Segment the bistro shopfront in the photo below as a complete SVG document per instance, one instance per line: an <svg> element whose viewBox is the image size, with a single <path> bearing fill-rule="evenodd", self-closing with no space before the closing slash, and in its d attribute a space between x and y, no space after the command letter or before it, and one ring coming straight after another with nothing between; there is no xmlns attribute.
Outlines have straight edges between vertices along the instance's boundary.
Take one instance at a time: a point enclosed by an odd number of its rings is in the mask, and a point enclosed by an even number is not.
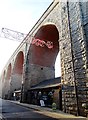
<svg viewBox="0 0 88 120"><path fill-rule="evenodd" d="M45 80L36 85L31 87L29 91L28 89L27 100L27 102L31 104L40 105L41 105L40 100L43 100L44 102L44 106L51 107L52 105L52 103L56 103L57 108L61 110L62 108L62 101L61 86L61 78L59 77L57 78Z"/></svg>

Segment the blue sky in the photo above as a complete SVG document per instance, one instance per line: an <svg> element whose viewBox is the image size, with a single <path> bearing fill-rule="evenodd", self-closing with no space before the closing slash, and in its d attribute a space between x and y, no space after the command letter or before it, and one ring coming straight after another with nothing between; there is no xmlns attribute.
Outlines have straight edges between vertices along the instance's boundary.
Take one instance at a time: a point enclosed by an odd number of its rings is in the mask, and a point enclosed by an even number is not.
<svg viewBox="0 0 88 120"><path fill-rule="evenodd" d="M26 33L27 34L44 12L47 8L52 2L54 0L1 0L0 3L0 32L2 27L7 28L18 31L24 33ZM1 71L10 57L13 53L19 44L19 42L15 41L10 41L12 40L1 38L0 36L0 59L1 57L0 64L0 74L1 72ZM56 66L60 63L58 59L58 62Z"/></svg>

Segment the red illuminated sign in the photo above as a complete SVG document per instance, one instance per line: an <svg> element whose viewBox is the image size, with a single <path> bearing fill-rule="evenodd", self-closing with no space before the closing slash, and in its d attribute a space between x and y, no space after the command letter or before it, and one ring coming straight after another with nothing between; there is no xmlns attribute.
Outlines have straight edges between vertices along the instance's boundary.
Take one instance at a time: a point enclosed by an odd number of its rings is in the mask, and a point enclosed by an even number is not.
<svg viewBox="0 0 88 120"><path fill-rule="evenodd" d="M49 41L45 42L44 40L37 39L33 39L32 42L32 44L36 44L34 45L44 47L46 45L49 49L53 48L53 42Z"/></svg>

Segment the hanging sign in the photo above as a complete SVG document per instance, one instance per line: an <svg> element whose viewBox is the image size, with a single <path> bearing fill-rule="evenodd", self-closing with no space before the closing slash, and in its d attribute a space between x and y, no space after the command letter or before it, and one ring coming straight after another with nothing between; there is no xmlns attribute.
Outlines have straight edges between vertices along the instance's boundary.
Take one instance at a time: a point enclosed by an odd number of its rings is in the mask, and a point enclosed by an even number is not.
<svg viewBox="0 0 88 120"><path fill-rule="evenodd" d="M35 38L32 40L32 44L35 44L37 46L44 47L46 45L49 49L53 48L53 42L49 41L45 42L44 40L36 39Z"/></svg>

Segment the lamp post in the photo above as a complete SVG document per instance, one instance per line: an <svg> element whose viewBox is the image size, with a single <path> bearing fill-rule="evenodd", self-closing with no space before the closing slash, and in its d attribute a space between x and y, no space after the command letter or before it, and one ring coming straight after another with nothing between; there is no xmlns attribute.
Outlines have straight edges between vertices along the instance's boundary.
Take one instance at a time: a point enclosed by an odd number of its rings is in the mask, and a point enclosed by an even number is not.
<svg viewBox="0 0 88 120"><path fill-rule="evenodd" d="M20 102L24 101L22 100L23 98L23 80L22 82L21 91L21 95Z"/></svg>

